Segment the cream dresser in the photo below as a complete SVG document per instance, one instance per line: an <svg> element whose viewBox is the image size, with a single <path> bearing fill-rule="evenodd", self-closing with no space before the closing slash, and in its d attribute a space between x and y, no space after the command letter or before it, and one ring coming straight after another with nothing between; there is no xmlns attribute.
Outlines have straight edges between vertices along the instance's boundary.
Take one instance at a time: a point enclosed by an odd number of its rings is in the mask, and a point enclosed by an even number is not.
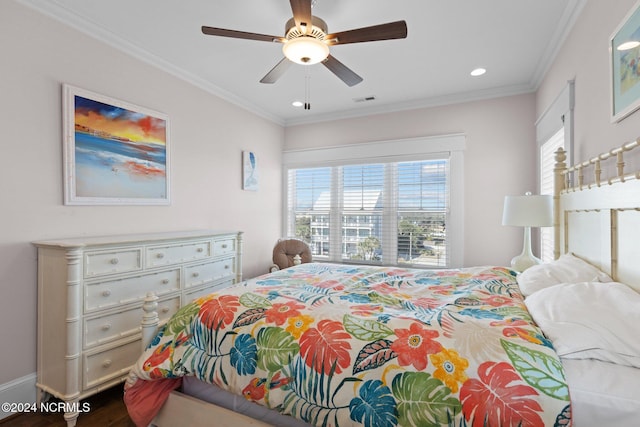
<svg viewBox="0 0 640 427"><path fill-rule="evenodd" d="M140 354L140 322L143 314L142 301L149 291L159 296L158 311L161 321L166 320L182 306L203 295L240 281L242 274L242 232L194 231L115 236L88 237L34 242L38 252L38 300L37 375L38 399L43 400L51 394L69 403L65 415L68 426L74 426L82 406L77 405L78 401L122 381Z"/></svg>

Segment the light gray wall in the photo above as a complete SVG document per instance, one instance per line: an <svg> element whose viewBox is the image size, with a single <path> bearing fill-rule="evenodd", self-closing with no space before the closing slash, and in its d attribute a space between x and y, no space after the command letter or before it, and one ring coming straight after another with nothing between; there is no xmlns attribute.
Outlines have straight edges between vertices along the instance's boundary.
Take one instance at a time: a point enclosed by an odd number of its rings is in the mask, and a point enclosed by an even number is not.
<svg viewBox="0 0 640 427"><path fill-rule="evenodd" d="M621 0L611 1L589 0L574 27L544 79L537 93L536 107L538 116L544 112L558 95L568 80L575 79L575 159L586 159L640 137L640 112L636 112L618 123L610 123L610 111L611 83L609 61L609 40L614 31L638 0Z"/></svg>
<svg viewBox="0 0 640 427"><path fill-rule="evenodd" d="M459 133L466 134L466 149L464 155L464 202L465 216L464 229L465 237L464 262L466 266L491 264L496 265L509 265L510 259L522 251L522 228L501 226L504 196L523 194L527 191L535 191L535 95L528 94L481 101L329 122L291 127L285 129L285 150L359 143Z"/></svg>
<svg viewBox="0 0 640 427"><path fill-rule="evenodd" d="M0 384L35 372L36 330L36 252L29 242L48 238L205 228L244 231L244 277L265 273L270 263L269 255L279 234L281 213L280 193L283 128L224 101L162 71L11 1L1 0L0 6L0 144L2 148L0 174L0 317L2 349L0 360ZM172 205L159 207L143 206L63 206L61 86L63 82L168 114L171 128L172 182ZM257 154L260 177L259 192L241 191L241 150L252 150Z"/></svg>

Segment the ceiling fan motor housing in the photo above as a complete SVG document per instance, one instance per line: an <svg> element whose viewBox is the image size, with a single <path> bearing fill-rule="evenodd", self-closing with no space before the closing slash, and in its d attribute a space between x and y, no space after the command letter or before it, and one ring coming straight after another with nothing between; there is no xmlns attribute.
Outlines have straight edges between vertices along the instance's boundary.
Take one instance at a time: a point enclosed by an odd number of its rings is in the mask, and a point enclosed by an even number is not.
<svg viewBox="0 0 640 427"><path fill-rule="evenodd" d="M323 40L326 36L328 32L328 27L325 21L315 16L312 16L312 26L311 31L307 34L302 34L296 26L294 18L288 20L285 26L285 36L287 39L291 39L306 35L314 37Z"/></svg>
<svg viewBox="0 0 640 427"><path fill-rule="evenodd" d="M326 59L329 54L329 47L325 40L327 33L327 26L326 22L319 18L312 16L312 25L310 29L298 28L293 18L287 21L285 28L285 36L287 40L283 46L283 54L290 60L296 63L304 65L310 65L318 63Z"/></svg>

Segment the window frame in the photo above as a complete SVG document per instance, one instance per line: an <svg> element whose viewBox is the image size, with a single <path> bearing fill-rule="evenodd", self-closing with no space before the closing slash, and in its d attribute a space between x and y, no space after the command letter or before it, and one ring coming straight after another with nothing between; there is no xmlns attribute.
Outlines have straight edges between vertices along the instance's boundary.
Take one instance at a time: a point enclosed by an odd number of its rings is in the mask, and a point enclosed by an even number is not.
<svg viewBox="0 0 640 427"><path fill-rule="evenodd" d="M554 173L555 159L553 153L559 148L564 148L566 144L566 136L564 128L560 128L555 134L539 145L539 154L538 182L539 194L553 196L554 192ZM545 227L539 229L539 258L544 262L551 262L554 258L554 232L552 227ZM546 188L543 184L549 184L549 178L552 184ZM547 155L543 156L546 151Z"/></svg>
<svg viewBox="0 0 640 427"><path fill-rule="evenodd" d="M541 179L542 161L541 156L542 146L555 136L558 132L563 131L564 138L563 145L567 158L566 157L567 164L573 164L574 138L574 118L575 96L575 80L569 80L566 85L547 109L540 115L535 124L536 128L537 154L537 188L539 195L541 191L540 183ZM541 251L544 244L543 239L543 233L539 233L536 242ZM554 234L548 237L555 248L553 241ZM558 254L554 253L554 257Z"/></svg>
<svg viewBox="0 0 640 427"><path fill-rule="evenodd" d="M466 147L466 138L464 134L447 135L372 142L319 148L283 151L282 198L282 229L285 234L288 229L288 207L291 196L288 192L289 169L342 166L347 165L388 162L418 161L438 158L438 156L446 156L449 160L449 224L447 224L447 235L449 243L449 262L446 268L462 267L464 263L464 158L463 154ZM331 239L330 254L340 254L341 239ZM329 223L336 227L341 227L341 220L336 218ZM329 258L329 262L344 262L338 259ZM341 229L334 231L340 235ZM339 179L339 175L332 178Z"/></svg>

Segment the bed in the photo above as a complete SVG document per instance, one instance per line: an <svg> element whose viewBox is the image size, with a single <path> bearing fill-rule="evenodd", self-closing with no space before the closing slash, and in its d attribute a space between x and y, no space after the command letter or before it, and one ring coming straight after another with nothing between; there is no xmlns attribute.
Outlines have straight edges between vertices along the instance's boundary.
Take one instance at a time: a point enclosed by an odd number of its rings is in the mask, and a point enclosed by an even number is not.
<svg viewBox="0 0 640 427"><path fill-rule="evenodd" d="M125 401L137 425L207 425L215 418L215 426L248 425L306 426L311 425L417 426L438 425L463 426L621 425L637 424L639 416L640 348L635 338L640 320L639 212L640 198L639 174L624 174L623 155L638 145L635 141L571 168L565 167L563 151L557 152L555 210L556 261L517 274L506 267L494 266L446 270L431 270L315 263L301 265L248 280L186 306L158 332L153 294L144 305L143 340L149 343L126 382ZM603 180L600 161L617 158L618 170L613 178ZM586 183L583 171L594 166L594 182Z"/></svg>

